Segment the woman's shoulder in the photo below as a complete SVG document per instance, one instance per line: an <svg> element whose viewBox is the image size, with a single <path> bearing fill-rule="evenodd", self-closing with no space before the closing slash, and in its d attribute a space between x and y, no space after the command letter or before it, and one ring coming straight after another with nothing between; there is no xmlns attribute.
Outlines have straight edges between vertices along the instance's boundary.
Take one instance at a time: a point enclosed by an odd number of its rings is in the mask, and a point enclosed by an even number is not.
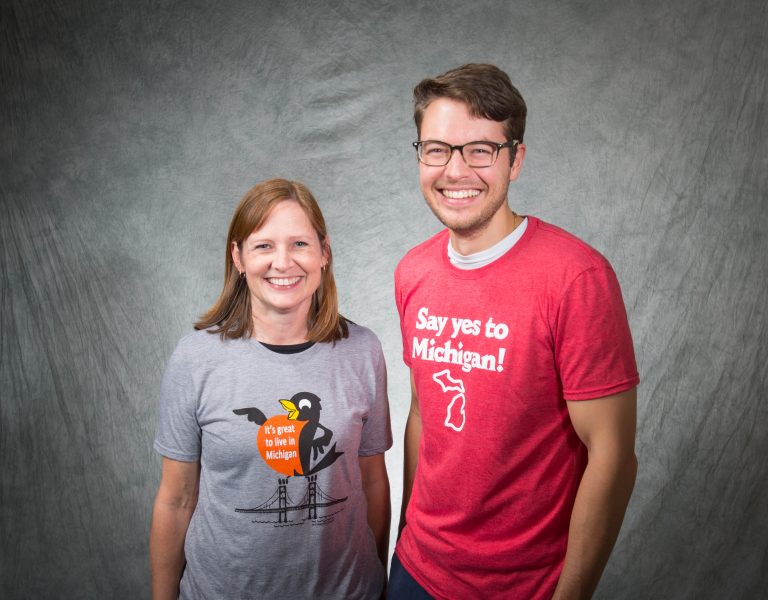
<svg viewBox="0 0 768 600"><path fill-rule="evenodd" d="M373 349L378 351L382 348L379 338L371 329L348 320L347 322L349 331L348 337L339 341L346 347L353 349L359 349L364 348Z"/></svg>
<svg viewBox="0 0 768 600"><path fill-rule="evenodd" d="M214 328L209 328L205 329L194 330L182 336L179 340L178 345L181 347L207 345L217 344L222 342L222 336L214 332Z"/></svg>
<svg viewBox="0 0 768 600"><path fill-rule="evenodd" d="M378 340L378 338L374 332L369 328L365 326L349 320L347 322L349 329L349 339L355 339Z"/></svg>
<svg viewBox="0 0 768 600"><path fill-rule="evenodd" d="M202 329L193 331L181 337L177 344L173 354L173 359L185 362L193 361L202 357L209 357L224 350L230 340L223 339L221 335L212 331L211 329Z"/></svg>

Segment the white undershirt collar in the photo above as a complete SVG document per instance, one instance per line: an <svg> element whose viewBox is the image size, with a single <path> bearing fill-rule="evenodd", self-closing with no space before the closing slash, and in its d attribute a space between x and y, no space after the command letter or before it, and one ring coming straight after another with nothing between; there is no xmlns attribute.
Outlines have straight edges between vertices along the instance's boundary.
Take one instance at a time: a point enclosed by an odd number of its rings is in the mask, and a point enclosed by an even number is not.
<svg viewBox="0 0 768 600"><path fill-rule="evenodd" d="M447 249L449 259L452 264L458 268L467 270L480 268L491 263L503 255L513 247L522 237L527 227L528 219L526 216L520 225L516 228L508 235L496 244L482 251L468 255L463 255L457 252L453 247L449 238Z"/></svg>

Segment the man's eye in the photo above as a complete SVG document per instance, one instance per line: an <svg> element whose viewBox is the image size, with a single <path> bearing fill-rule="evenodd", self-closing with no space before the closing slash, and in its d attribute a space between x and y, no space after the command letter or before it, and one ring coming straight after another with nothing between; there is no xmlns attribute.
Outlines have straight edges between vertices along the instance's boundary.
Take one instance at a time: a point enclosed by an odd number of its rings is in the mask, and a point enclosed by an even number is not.
<svg viewBox="0 0 768 600"><path fill-rule="evenodd" d="M472 155L481 156L492 154L492 150L488 147L482 146L473 146L470 150Z"/></svg>
<svg viewBox="0 0 768 600"><path fill-rule="evenodd" d="M425 152L430 155L439 155L444 154L447 150L443 147L435 146L431 146L426 148L425 147Z"/></svg>

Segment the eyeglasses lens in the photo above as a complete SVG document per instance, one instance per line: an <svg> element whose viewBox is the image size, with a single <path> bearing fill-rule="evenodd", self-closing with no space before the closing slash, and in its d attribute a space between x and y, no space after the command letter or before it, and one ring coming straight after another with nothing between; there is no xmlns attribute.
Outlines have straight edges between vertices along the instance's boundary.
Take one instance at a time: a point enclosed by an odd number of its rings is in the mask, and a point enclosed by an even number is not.
<svg viewBox="0 0 768 600"><path fill-rule="evenodd" d="M498 151L495 145L482 142L474 142L465 145L461 148L463 158L467 165L471 167L486 167L491 166L494 162ZM452 154L452 150L449 145L441 142L430 141L419 144L419 159L425 164L429 166L444 166L450 161Z"/></svg>

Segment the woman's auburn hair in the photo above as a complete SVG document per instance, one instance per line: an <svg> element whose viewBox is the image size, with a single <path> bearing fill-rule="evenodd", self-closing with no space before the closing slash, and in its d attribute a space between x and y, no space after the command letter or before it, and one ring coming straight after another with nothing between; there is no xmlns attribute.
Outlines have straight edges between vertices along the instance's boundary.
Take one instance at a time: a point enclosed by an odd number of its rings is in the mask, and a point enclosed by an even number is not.
<svg viewBox="0 0 768 600"><path fill-rule="evenodd" d="M258 183L243 196L233 216L229 227L225 256L225 271L223 288L217 301L193 326L198 330L206 329L228 339L248 338L254 335L250 293L245 279L241 277L232 257L232 244L236 243L241 252L244 240L254 231L262 227L276 205L285 201L296 201L301 207L313 226L326 253L327 265L321 273L321 281L312 298L307 325L307 340L315 342L333 342L348 337L348 320L338 313L338 295L332 268L332 252L328 243L326 224L317 202L307 187L299 182L276 178Z"/></svg>

